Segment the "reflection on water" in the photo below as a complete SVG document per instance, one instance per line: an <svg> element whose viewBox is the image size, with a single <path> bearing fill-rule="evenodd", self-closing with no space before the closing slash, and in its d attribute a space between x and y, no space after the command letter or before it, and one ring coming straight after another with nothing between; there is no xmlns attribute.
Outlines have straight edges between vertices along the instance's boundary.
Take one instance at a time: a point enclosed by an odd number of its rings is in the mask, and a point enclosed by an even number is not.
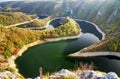
<svg viewBox="0 0 120 79"><path fill-rule="evenodd" d="M47 71L51 72L58 71L63 68L72 69L74 68L74 62L71 61L65 58L64 54L66 53L66 54L75 52L81 49L82 48L83 48L92 44L99 41L99 40L95 35L88 33L84 33L86 34L82 34L80 38L72 40L61 41L48 43L42 45L38 45L30 48L20 57L16 60L17 66L20 71L20 73L21 73L26 77L34 77L40 74L36 71L38 71L39 67L43 67L44 71L45 72L49 72Z"/></svg>
<svg viewBox="0 0 120 79"><path fill-rule="evenodd" d="M69 39L68 43L68 47L67 45L64 51L65 54L68 54L79 51L79 50L88 46L101 40L97 39L99 38L94 35L90 33L82 33L80 37L81 38L75 39L70 41Z"/></svg>
<svg viewBox="0 0 120 79"><path fill-rule="evenodd" d="M59 70L63 68L72 69L73 69L76 61L83 62L89 62L93 61L97 69L108 72L109 71L113 71L117 73L118 74L120 74L120 61L117 59L109 59L105 57L99 57L83 58L69 59L65 57L65 54L67 54L79 51L81 49L100 41L99 39L101 38L101 35L100 36L97 36L102 33L98 33L97 29L94 28L88 29L87 26L85 25L81 25L80 26L85 28L82 28L82 32L81 36L77 39L69 40L54 42L47 43L40 45L35 46L30 48L20 57L19 56L17 60L16 58L17 69L18 68L20 73L24 75L26 77L35 77L39 75L39 71L38 73L39 67L43 67L44 73L49 72L54 72ZM85 26L86 26L87 27L83 27ZM92 25L91 27L93 27ZM96 31L96 35L95 33Z"/></svg>
<svg viewBox="0 0 120 79"><path fill-rule="evenodd" d="M120 77L120 58L112 57L114 56L106 56L108 57L103 56L105 57L101 56L102 57L99 56L97 57L93 57L79 58L75 58L71 60L73 60L86 63L94 62L94 63L96 67L95 68L96 70L100 70L106 72L116 72Z"/></svg>

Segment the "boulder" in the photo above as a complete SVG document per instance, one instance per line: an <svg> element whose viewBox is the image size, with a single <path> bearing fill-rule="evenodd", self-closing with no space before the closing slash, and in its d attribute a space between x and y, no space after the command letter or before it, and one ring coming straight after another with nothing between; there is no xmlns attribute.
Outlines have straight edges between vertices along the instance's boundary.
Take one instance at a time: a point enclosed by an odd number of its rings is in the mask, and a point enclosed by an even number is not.
<svg viewBox="0 0 120 79"><path fill-rule="evenodd" d="M88 71L84 71L84 72L77 75L79 78L80 79L96 79L101 77L103 75L92 70L86 70Z"/></svg>
<svg viewBox="0 0 120 79"><path fill-rule="evenodd" d="M4 71L6 72L0 72L0 79L17 79L17 76L14 74L8 71Z"/></svg>
<svg viewBox="0 0 120 79"><path fill-rule="evenodd" d="M63 78L68 79L120 79L116 73L112 72L110 72L105 75L103 75L103 74L99 72L99 73L93 70L88 70L78 73L73 72L66 69L63 69L58 72L50 76L49 79L65 79ZM37 78L33 78L36 79L40 79L38 76ZM45 77L44 79L46 79Z"/></svg>
<svg viewBox="0 0 120 79"><path fill-rule="evenodd" d="M110 72L107 74L102 78L100 79L119 79L118 75L117 74L113 72Z"/></svg>
<svg viewBox="0 0 120 79"><path fill-rule="evenodd" d="M40 77L35 77L37 78L33 78L36 79L40 79Z"/></svg>
<svg viewBox="0 0 120 79"><path fill-rule="evenodd" d="M66 69L63 69L61 70L57 73L54 75L60 75L65 76L70 75L74 75L76 74Z"/></svg>
<svg viewBox="0 0 120 79"><path fill-rule="evenodd" d="M51 78L49 79L57 79L55 78L59 79L65 77L73 77L77 78L77 75L74 73L66 69L63 69L53 75L49 77Z"/></svg>

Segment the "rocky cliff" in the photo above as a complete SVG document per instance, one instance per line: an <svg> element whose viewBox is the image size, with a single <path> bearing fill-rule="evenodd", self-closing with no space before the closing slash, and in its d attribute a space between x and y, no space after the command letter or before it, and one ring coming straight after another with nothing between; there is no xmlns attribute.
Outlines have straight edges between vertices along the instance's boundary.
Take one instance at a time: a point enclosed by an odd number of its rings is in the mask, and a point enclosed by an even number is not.
<svg viewBox="0 0 120 79"><path fill-rule="evenodd" d="M85 71L81 72L73 72L66 69L63 69L58 72L50 76L49 79L119 79L118 75L116 73L112 72L107 73L107 74L102 72L90 70ZM40 79L40 77L35 77L37 78L33 78L36 79ZM46 79L48 78L43 78ZM29 78L28 77L28 79L29 79Z"/></svg>

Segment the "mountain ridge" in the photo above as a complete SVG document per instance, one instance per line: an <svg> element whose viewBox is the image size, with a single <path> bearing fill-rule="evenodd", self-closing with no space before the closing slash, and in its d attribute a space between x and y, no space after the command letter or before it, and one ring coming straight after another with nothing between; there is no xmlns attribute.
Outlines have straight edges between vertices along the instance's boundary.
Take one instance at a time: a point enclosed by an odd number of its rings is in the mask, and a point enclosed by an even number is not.
<svg viewBox="0 0 120 79"><path fill-rule="evenodd" d="M45 14L55 16L64 16L65 14L65 12L63 11L65 7L72 9L73 11L72 17L75 18L83 19L85 20L89 20L93 22L94 22L99 25L104 24L110 24L111 22L113 23L118 20L120 19L119 17L120 15L120 1L118 0L108 0L110 1L106 0L102 1L96 0L89 0L79 1L75 0L77 1L71 1L61 2L61 3L57 1L39 1L35 2L23 1L16 1L4 2L0 3L1 9L1 11L19 11L32 14L36 13L39 14Z"/></svg>

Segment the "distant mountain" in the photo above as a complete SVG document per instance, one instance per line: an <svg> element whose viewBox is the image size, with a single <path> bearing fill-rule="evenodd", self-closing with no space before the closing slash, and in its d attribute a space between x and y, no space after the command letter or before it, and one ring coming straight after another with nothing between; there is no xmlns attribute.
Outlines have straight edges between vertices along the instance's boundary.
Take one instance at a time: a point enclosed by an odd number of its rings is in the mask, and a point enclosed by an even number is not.
<svg viewBox="0 0 120 79"><path fill-rule="evenodd" d="M103 24L107 24L118 23L119 25L120 17L120 0L84 0L68 1L68 0L63 2L62 0L55 0L57 1L52 0L50 1L46 1L30 2L20 1L4 2L0 3L1 9L1 11L19 11L31 14L45 14L55 16L65 16L66 14L66 12L72 11L72 17L77 18L83 19L85 20L89 20L93 22L94 22L99 25Z"/></svg>
<svg viewBox="0 0 120 79"><path fill-rule="evenodd" d="M13 1L27 1L25 0L0 0L0 2L4 2ZM29 1L56 1L54 0L26 0ZM60 0L55 0L58 1Z"/></svg>
<svg viewBox="0 0 120 79"><path fill-rule="evenodd" d="M0 0L0 2L4 2L13 1L26 1L24 0Z"/></svg>

